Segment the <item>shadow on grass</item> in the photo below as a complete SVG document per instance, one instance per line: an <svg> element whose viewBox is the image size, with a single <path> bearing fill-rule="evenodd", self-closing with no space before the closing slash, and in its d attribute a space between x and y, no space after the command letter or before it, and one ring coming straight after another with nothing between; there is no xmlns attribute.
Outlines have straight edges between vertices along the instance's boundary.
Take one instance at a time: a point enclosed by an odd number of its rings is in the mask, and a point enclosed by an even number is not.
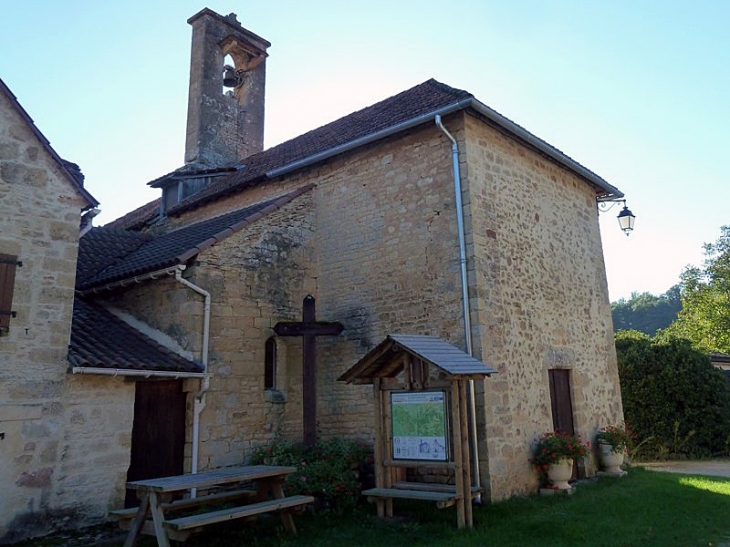
<svg viewBox="0 0 730 547"><path fill-rule="evenodd" d="M183 545L191 547L288 547L361 546L365 547L462 546L598 546L730 546L730 478L700 477L649 471L634 467L625 478L603 478L598 481L579 484L573 496L526 497L474 508L475 527L471 530L456 530L455 508L439 510L429 503L395 503L395 519L382 521L375 516L374 506L364 504L354 512L343 515L303 515L294 517L300 534L292 538L282 530L277 517L262 518L257 523L243 524L238 521L210 527L192 537ZM141 547L156 546L154 538L145 537L136 544Z"/></svg>

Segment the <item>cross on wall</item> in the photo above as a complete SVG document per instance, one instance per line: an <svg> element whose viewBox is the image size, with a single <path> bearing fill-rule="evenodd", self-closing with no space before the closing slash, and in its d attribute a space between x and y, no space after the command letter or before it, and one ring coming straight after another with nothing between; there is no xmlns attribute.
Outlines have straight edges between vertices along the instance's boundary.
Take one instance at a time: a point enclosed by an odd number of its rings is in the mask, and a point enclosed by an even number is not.
<svg viewBox="0 0 730 547"><path fill-rule="evenodd" d="M324 322L316 320L316 305L315 298L310 294L303 299L302 322L278 322L273 329L278 336L291 337L300 336L303 340L303 425L304 446L311 447L316 443L316 340L318 336L337 336L345 329L340 322Z"/></svg>

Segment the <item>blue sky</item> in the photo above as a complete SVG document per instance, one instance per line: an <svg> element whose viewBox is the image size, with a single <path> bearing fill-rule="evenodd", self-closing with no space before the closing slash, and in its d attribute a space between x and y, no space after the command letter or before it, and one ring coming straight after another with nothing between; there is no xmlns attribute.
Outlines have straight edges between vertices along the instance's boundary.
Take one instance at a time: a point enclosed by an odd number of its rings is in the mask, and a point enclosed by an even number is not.
<svg viewBox="0 0 730 547"><path fill-rule="evenodd" d="M628 238L619 231L615 218L619 207L600 215L611 301L644 290L658 295L677 282L683 267L703 261L702 244L717 240L722 225L730 224L726 210L730 201L730 132L727 128L730 117L730 1L690 1L486 0L443 2L430 0L269 2L165 0L127 0L113 3L94 0L0 0L0 74L60 155L82 166L89 189L101 202L103 224L158 196L145 183L183 164L191 30L185 20L206 6L224 15L235 11L243 26L272 42L267 63L266 146L271 146L432 78L473 93L479 100L533 132L621 189L637 219L635 232Z"/></svg>

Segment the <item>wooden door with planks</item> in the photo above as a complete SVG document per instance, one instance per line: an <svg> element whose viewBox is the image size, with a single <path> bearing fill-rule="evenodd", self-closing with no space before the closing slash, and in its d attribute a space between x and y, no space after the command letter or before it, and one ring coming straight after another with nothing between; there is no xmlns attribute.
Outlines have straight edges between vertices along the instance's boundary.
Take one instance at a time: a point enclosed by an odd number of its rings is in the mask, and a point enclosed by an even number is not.
<svg viewBox="0 0 730 547"><path fill-rule="evenodd" d="M183 474L184 467L186 394L183 390L182 380L136 381L130 465L127 476L127 481L134 481ZM138 505L136 490L126 490L125 507L132 507Z"/></svg>

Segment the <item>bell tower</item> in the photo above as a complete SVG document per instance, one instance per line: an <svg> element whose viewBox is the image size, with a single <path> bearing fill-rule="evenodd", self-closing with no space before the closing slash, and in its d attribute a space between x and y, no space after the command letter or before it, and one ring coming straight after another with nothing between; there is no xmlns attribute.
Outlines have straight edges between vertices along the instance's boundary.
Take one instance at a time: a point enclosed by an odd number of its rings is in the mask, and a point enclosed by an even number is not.
<svg viewBox="0 0 730 547"><path fill-rule="evenodd" d="M263 150L265 91L265 66L269 42L242 27L233 13L223 17L206 7L187 21L193 27L185 157L185 165L194 164L204 167L219 167L233 165L243 158ZM224 61L228 56L233 63L224 67Z"/></svg>

